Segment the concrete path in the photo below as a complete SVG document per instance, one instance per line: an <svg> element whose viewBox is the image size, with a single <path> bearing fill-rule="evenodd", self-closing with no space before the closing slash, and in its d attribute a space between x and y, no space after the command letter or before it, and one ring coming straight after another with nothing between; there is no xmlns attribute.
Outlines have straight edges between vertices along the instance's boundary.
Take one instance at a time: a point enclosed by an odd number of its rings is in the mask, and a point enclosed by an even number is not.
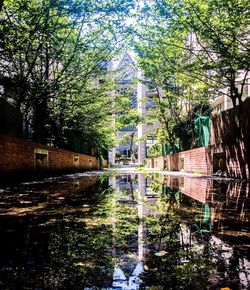
<svg viewBox="0 0 250 290"><path fill-rule="evenodd" d="M190 173L182 171L168 171L156 169L142 167L138 166L130 165L116 165L111 168L107 168L103 170L110 172L129 173L159 173L164 175L179 176L199 177L206 178L212 178L212 176L201 174Z"/></svg>
<svg viewBox="0 0 250 290"><path fill-rule="evenodd" d="M159 173L164 175L180 177L187 177L202 178L218 180L223 180L227 181L234 180L234 181L237 179L225 178L227 177L213 176L203 174L193 173L192 173L181 171L169 171L157 169L142 167L138 165L133 165L129 164L131 165L116 165L111 168L108 168L104 169L105 171L123 174L148 173Z"/></svg>

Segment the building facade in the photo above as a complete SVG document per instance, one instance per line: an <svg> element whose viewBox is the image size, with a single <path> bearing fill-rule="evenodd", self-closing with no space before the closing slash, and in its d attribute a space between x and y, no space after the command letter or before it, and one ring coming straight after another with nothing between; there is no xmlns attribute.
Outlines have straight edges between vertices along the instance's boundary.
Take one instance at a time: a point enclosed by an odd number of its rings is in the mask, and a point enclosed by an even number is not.
<svg viewBox="0 0 250 290"><path fill-rule="evenodd" d="M130 94L131 108L137 110L138 116L145 117L147 116L150 110L154 106L153 99L157 94L155 91L149 91L144 83L143 73L138 69L135 62L132 58L129 53L126 53L119 62L116 73L118 86L117 93L126 95ZM153 124L148 124L144 121L135 126L129 126L126 128L119 129L117 135L117 146L109 151L109 164L112 165L116 164L117 157L124 159L130 159L133 152L136 158L135 162L139 164L143 164L145 159L148 155L149 147L156 143L156 132L160 125L158 121ZM131 139L130 137L133 133L133 144L131 144ZM132 153L131 150L131 145L132 147Z"/></svg>

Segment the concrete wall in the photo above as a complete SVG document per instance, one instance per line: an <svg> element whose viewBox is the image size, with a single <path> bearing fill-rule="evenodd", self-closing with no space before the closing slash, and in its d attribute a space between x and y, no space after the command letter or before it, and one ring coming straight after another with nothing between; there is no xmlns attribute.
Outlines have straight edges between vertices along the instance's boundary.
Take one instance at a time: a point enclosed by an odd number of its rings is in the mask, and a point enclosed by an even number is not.
<svg viewBox="0 0 250 290"><path fill-rule="evenodd" d="M55 148L40 144L29 142L21 139L3 135L0 135L0 172L1 176L20 175L27 175L27 173L35 174L38 173L50 173L65 172L77 170L89 170L98 168L98 160L94 157Z"/></svg>

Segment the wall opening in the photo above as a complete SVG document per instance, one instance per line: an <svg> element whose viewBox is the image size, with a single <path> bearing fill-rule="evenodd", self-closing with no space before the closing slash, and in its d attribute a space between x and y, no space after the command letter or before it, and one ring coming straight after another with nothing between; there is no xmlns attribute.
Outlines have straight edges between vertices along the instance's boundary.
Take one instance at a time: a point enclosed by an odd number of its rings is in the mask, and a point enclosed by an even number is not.
<svg viewBox="0 0 250 290"><path fill-rule="evenodd" d="M48 150L46 150L37 148L35 149L34 150L34 167L36 172L40 172L45 171L47 170L49 166L48 157Z"/></svg>
<svg viewBox="0 0 250 290"><path fill-rule="evenodd" d="M213 156L213 173L217 173L219 172L224 173L222 172L227 172L226 159L226 153L224 152L220 153L214 153Z"/></svg>
<svg viewBox="0 0 250 290"><path fill-rule="evenodd" d="M170 170L168 165L168 161L167 158L164 158L164 169L169 170Z"/></svg>
<svg viewBox="0 0 250 290"><path fill-rule="evenodd" d="M179 188L185 189L184 188L184 177L180 177L179 180Z"/></svg>
<svg viewBox="0 0 250 290"><path fill-rule="evenodd" d="M179 170L184 170L184 158L183 157L179 159Z"/></svg>
<svg viewBox="0 0 250 290"><path fill-rule="evenodd" d="M80 159L78 155L73 155L73 165L75 169L78 169L79 167L79 161Z"/></svg>

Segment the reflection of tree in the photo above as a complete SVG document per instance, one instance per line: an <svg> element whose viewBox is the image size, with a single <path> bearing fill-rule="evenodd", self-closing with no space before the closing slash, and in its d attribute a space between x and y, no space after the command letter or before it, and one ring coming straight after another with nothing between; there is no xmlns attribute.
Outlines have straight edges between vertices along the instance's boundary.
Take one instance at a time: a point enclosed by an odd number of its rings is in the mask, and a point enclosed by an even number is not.
<svg viewBox="0 0 250 290"><path fill-rule="evenodd" d="M49 247L50 261L53 265L53 270L60 278L60 284L65 289L75 289L76 285L78 285L79 289L87 285L94 285L98 287L107 286L109 285L112 278L113 267L114 267L110 250L113 244L112 230L111 227L102 224L89 227L85 227L82 223L76 223L72 221L70 222L63 222L58 226L56 231L51 234L51 241Z"/></svg>
<svg viewBox="0 0 250 290"><path fill-rule="evenodd" d="M47 211L24 217L21 219L17 217L12 220L13 228L15 223L20 229L19 224L24 225L25 229L17 234L18 239L12 248L17 248L15 257L9 261L6 267L0 269L0 279L10 289L33 289L34 287L45 289L84 289L84 287L95 285L99 287L110 285L112 278L114 265L111 250L114 244L112 229L110 225L110 219L112 204L114 193L113 189L107 189L107 183L105 179L101 184L99 183L83 192L78 192L66 198L63 204L53 206Z"/></svg>
<svg viewBox="0 0 250 290"><path fill-rule="evenodd" d="M150 246L149 251L146 257L146 263L148 270L143 276L143 280L149 285L161 286L161 289L192 289L202 289L199 287L206 285L208 271L211 269L211 262L209 255L205 255L205 251L201 253L197 249L195 245L187 244L182 243L180 238L182 229L177 217L173 213L162 213L161 219L152 219L152 217L147 221L148 229L149 229L148 236L146 240Z"/></svg>
<svg viewBox="0 0 250 290"><path fill-rule="evenodd" d="M130 182L128 182L128 190L123 189L116 193L113 189L109 189L102 192L98 191L89 196L88 203L91 205L85 213L77 212L74 216L65 214L61 222L57 223L50 236L49 251L49 258L53 272L53 277L57 277L58 285L64 289L83 289L83 287L98 287L98 289L105 287L109 287L112 283L113 273L116 262L120 264L126 272L128 256L132 254L136 245L138 224L137 215L137 209L131 201ZM81 199L74 196L74 204L81 204Z"/></svg>
<svg viewBox="0 0 250 290"><path fill-rule="evenodd" d="M127 253L131 251L131 248L135 247L137 240L138 222L137 203L134 195L136 184L136 176L128 176L127 180L121 180L118 176L117 178L118 182L121 181L119 186L120 190L116 191L116 195L114 197L113 204L114 226L114 237L116 241L116 253L120 252Z"/></svg>
<svg viewBox="0 0 250 290"><path fill-rule="evenodd" d="M139 287L143 286L140 276L147 286L155 286L159 289L215 289L219 287L229 286L233 289L249 289L239 287L243 274L246 281L248 276L247 261L242 254L240 249L230 247L219 238L211 234L208 222L210 215L205 216L200 203L196 203L177 190L155 182L146 182L145 175L135 176L118 176L113 179L114 189L109 188L108 177L102 176L97 183L82 191L75 180L65 186L69 188L68 194L55 185L56 198L60 198L60 203L49 203L47 207L38 209L27 216L5 216L0 225L1 232L6 233L1 237L0 288L7 289L31 289L35 288L50 289L84 289L85 287L108 288L115 282L119 284L119 279L115 280L114 269L119 269L125 277L124 284L128 285L132 282ZM43 191L42 186L36 193L39 198L39 191ZM145 273L139 276L143 271L143 261ZM70 189L75 186L77 190Z"/></svg>
<svg viewBox="0 0 250 290"><path fill-rule="evenodd" d="M148 253L145 258L147 271L142 276L143 281L149 286L158 286L162 289L200 289L206 285L208 274L212 266L211 258L209 254L209 235L207 239L203 239L203 247L198 249L199 244L195 243L191 244L191 232L189 226L183 226L183 222L177 213L180 206L181 193L176 189L173 189L164 185L160 186L155 180L152 184L154 192L158 187L158 196L160 196L157 202L157 215L153 216L151 215L145 218L145 222L147 225L147 237L145 241L148 245ZM188 233L189 237L184 239Z"/></svg>
<svg viewBox="0 0 250 290"><path fill-rule="evenodd" d="M224 227L220 234L211 228L211 206L207 203L200 203L178 192L178 186L171 188L155 179L149 183L152 184L154 189L158 188L158 195L160 198L157 203L158 216L150 216L145 220L148 229L147 236L147 242L150 246L146 261L147 272L143 273L143 279L149 287L150 285L158 286L162 289L213 289L222 288L227 286L231 289L249 289L249 263L246 257L246 252L243 253L244 249L234 246L230 246L230 239L228 238L229 245L221 239L225 234L230 235L229 229L235 227L237 218L234 218L230 228ZM226 195L219 195L220 203L225 203ZM223 220L223 225L229 226L226 222L230 218ZM242 237L237 236L237 241Z"/></svg>

